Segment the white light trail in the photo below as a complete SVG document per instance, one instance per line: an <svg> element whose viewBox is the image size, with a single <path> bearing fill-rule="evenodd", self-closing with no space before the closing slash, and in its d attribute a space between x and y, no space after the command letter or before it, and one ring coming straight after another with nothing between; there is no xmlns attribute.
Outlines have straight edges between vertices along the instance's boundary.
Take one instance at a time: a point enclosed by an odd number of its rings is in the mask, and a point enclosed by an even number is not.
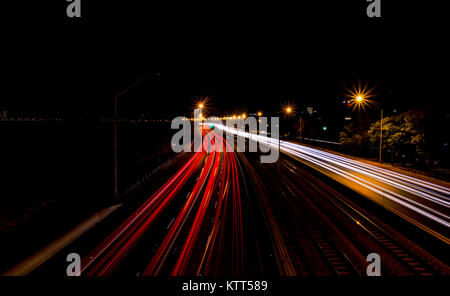
<svg viewBox="0 0 450 296"><path fill-rule="evenodd" d="M235 129L219 124L215 124L216 127L225 131L266 144L276 149L280 145L281 152L294 156L299 159L338 176L345 178L348 182L352 182L361 186L369 190L373 193L407 209L412 211L419 216L433 221L446 228L446 233L442 234L448 238L449 236L448 228L450 228L450 188L445 186L441 185L398 172L373 165L347 157L294 143L271 138Z"/></svg>

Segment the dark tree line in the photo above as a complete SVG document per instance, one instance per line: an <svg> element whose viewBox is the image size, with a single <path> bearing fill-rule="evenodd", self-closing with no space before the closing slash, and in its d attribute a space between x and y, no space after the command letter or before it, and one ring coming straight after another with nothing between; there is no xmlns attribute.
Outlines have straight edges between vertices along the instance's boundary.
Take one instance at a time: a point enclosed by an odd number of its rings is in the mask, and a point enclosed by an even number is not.
<svg viewBox="0 0 450 296"><path fill-rule="evenodd" d="M435 120L433 113L420 110L413 110L385 117L382 122L383 128L382 153L384 162L399 163L409 163L422 166L439 165L444 164L447 162L445 153L437 153L440 147L444 145L442 139L438 139L438 135L442 133L447 133L446 128L433 123ZM377 157L379 152L380 142L380 119L369 126L369 128L353 123L348 124L340 134L340 142L344 150L355 155L371 157Z"/></svg>

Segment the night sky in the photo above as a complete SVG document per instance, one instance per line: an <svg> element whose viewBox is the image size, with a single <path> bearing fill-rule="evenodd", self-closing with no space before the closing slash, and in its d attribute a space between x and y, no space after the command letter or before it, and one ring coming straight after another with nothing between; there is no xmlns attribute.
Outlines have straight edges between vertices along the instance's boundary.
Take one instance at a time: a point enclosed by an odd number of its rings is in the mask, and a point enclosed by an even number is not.
<svg viewBox="0 0 450 296"><path fill-rule="evenodd" d="M255 111L260 110L278 111L280 103L289 100L300 106L315 104L330 110L336 109L344 96L343 86L349 86L360 79L377 87L378 101L390 108L410 108L444 104L446 78L439 69L448 70L448 49L443 18L439 18L435 8L403 1L396 7L389 1L382 1L382 20L368 18L365 13L367 1L346 1L344 5L336 1L318 1L275 4L224 2L220 5L171 3L166 5L114 4L105 1L95 4L85 0L82 4L82 20L68 19L65 14L65 0L58 4L41 1L19 1L5 6L2 27L6 33L2 38L2 77L3 93L0 108L21 111L55 111L74 116L97 116L111 113L113 96L149 72L160 72L160 78L148 80L121 99L123 110L171 118L184 113L192 107L192 101L198 97L210 96L212 111L223 114L237 110Z"/></svg>

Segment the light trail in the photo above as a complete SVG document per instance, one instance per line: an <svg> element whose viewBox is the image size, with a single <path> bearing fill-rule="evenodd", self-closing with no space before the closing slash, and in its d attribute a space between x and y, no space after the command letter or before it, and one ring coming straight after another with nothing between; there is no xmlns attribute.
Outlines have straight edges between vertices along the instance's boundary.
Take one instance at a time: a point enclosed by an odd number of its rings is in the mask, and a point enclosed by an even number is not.
<svg viewBox="0 0 450 296"><path fill-rule="evenodd" d="M214 159L217 159L215 151L207 156L205 165L195 185L182 209L178 214L175 220L159 246L151 261L143 273L144 276L149 275L158 275L160 272L163 265L171 252L180 233L199 196L204 185L207 182L208 178L207 178L215 163Z"/></svg>
<svg viewBox="0 0 450 296"><path fill-rule="evenodd" d="M176 196L189 179L194 179L198 167L203 166L193 188L183 202L183 206L167 226L167 231L147 267L141 275L157 275L166 272L168 266L172 275L185 275L191 273L198 275L202 273L211 274L217 272L217 258L212 254L223 253L223 241L231 241L231 264L233 273L240 274L243 269L243 233L241 201L236 156L233 152L219 152L227 149L219 149L220 146L230 148L223 137L213 132L202 128L202 133L209 145L214 147L211 152L204 149L200 152L195 153L192 158L136 211L131 215L112 233L82 260L82 274L87 275L107 275L114 271L117 267ZM231 219L232 240L221 239L218 244L216 238L224 234L225 221ZM210 209L214 215L213 226L206 222L205 217ZM199 233L205 226L208 233L207 238ZM202 257L193 256L194 252ZM180 251L174 253L180 245ZM199 259L195 263L191 258ZM231 211L226 211L229 206Z"/></svg>
<svg viewBox="0 0 450 296"><path fill-rule="evenodd" d="M173 176L136 211L129 217L82 261L82 273L88 275L107 275L112 273L179 193L188 180L193 180L194 184L187 197L183 194L180 198L181 208L170 221L158 247L142 275L217 275L228 272L237 275L245 273L243 214L236 152L232 152L234 143L227 143L221 134L203 128L201 133L206 134L205 139L211 147L216 147L210 152L203 151L195 153L181 169ZM281 152L285 153L382 205L443 240L448 242L450 223L449 213L450 203L450 191L448 187L408 175L382 168L349 158L287 141L280 141ZM284 274L296 274L291 262L284 262L287 257L283 254L285 247L276 225L268 223L273 234L278 263ZM278 149L279 140L230 128L214 122L216 129L257 141L274 149ZM266 205L265 217L270 217L270 208ZM201 166L200 174L196 175Z"/></svg>
<svg viewBox="0 0 450 296"><path fill-rule="evenodd" d="M236 155L232 152L223 152L222 179L223 180L219 185L219 197L218 204L215 208L214 224L208 237L208 239L199 267L197 271L197 275L205 274L208 275L219 275L222 271L217 254L224 254L224 244L226 240L224 237L224 221L228 215L228 205L231 203L240 205L240 192L238 175L237 170L237 164ZM224 149L224 151L232 151L230 144L226 142L224 138L217 134L216 135L217 138L224 143L224 148L228 148L228 150ZM241 271L240 268L243 268L243 264L236 264L234 270L238 275ZM236 253L234 251L232 255L233 261L236 260L238 261L243 258L235 258ZM233 226L237 219L234 218L235 212L232 213L233 216ZM233 235L233 242L236 242L235 237L237 236ZM217 238L220 233L220 239L217 243ZM233 243L232 250L235 250L235 245ZM241 250L243 250L243 245L240 245ZM237 228L234 225L233 230ZM232 234L236 234L234 230ZM231 198L228 197L231 193ZM236 208L233 204L233 209Z"/></svg>
<svg viewBox="0 0 450 296"><path fill-rule="evenodd" d="M360 161L291 142L284 141L246 132L215 123L215 127L221 130L259 142L272 148L278 149L279 142L281 151L301 161L364 195L401 216L444 241L450 244L450 188L418 178L376 166Z"/></svg>
<svg viewBox="0 0 450 296"><path fill-rule="evenodd" d="M238 262L235 270L239 275L239 269L243 267L243 263L239 264L243 259L243 252L242 213L240 201L240 193L235 154L231 152L217 152L227 150L218 148L228 145L223 137L211 131L208 135L209 145L214 145L215 149L209 154L203 170L183 208L178 214L175 221L171 225L169 230L143 274L144 276L160 274L177 241L182 239L182 246L175 263L170 274L174 276L192 273L199 275L203 270L207 275L216 271L211 267L214 259L212 255L216 242L216 238L223 226L223 222L227 213L227 203L232 202L233 233L232 262ZM205 219L206 213L214 199L215 209L214 222L205 242L199 235L201 228L205 226ZM194 269L191 261L194 250L202 254L199 265ZM195 214L190 226L186 224L191 213ZM189 228L185 238L181 237L182 231L185 227ZM195 213L192 212L196 203L200 204ZM220 175L221 162L223 170ZM228 202L230 195L232 199ZM218 195L213 195L218 191Z"/></svg>
<svg viewBox="0 0 450 296"><path fill-rule="evenodd" d="M195 153L193 157L172 177L135 212L130 216L96 248L87 256L82 261L81 271L87 275L106 275L115 268L139 239L141 236L160 215L186 182L191 178L206 153L205 151Z"/></svg>

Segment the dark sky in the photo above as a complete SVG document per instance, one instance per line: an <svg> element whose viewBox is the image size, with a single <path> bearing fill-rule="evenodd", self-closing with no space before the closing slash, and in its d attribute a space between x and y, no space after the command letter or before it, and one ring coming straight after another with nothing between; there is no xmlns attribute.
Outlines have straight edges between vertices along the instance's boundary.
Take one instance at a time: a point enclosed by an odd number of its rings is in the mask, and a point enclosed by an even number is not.
<svg viewBox="0 0 450 296"><path fill-rule="evenodd" d="M2 31L2 82L4 94L0 101L0 109L59 111L74 114L104 114L112 111L112 99L114 95L149 72L161 72L157 80L149 79L121 99L123 109L150 114L173 117L189 110L195 97L207 95L211 97L211 107L218 112L233 110L276 110L282 102L289 99L299 105L314 104L333 109L342 100L342 87L360 79L378 87L379 99L384 104L409 108L445 104L448 64L448 50L445 20L440 13L444 9L421 2L418 6L410 1L396 1L399 6L393 6L393 1L382 1L382 19L368 19L365 13L367 1L310 1L272 2L265 4L256 1L247 3L226 1L216 5L202 3L190 4L137 4L144 1L129 1L113 4L108 1L82 1L82 19L68 19L65 14L66 2L44 3L49 1L18 1L3 8Z"/></svg>

